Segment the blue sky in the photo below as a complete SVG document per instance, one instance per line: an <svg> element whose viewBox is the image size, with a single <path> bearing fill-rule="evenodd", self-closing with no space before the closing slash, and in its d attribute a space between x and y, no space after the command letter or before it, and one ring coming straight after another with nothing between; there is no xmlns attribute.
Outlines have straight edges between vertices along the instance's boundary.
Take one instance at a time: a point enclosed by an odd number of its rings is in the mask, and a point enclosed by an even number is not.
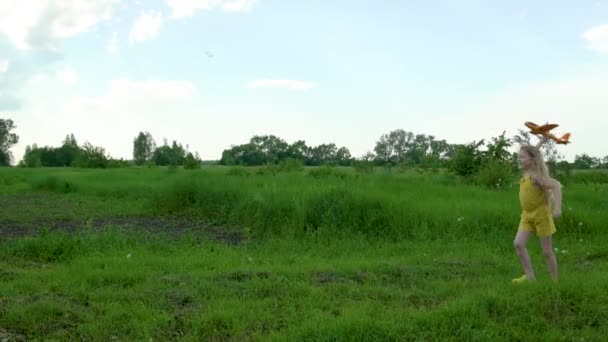
<svg viewBox="0 0 608 342"><path fill-rule="evenodd" d="M587 153L600 158L608 154L603 138L608 119L608 1L415 1L159 0L148 1L106 0L75 1L45 0L31 1L7 0L0 3L0 117L14 119L21 141L12 151L19 161L27 144L58 145L66 134L75 133L77 140L103 146L114 157L131 158L133 139L139 131L149 131L159 143L165 138L178 141L200 153L203 159L219 159L224 148L246 142L252 135L273 134L292 142L303 138L310 145L332 142L349 148L355 157L372 150L380 135L396 129L432 135L456 144L498 135L503 131L512 136L527 121L559 123L558 133L571 131L573 143L559 150L570 161L576 154Z"/></svg>

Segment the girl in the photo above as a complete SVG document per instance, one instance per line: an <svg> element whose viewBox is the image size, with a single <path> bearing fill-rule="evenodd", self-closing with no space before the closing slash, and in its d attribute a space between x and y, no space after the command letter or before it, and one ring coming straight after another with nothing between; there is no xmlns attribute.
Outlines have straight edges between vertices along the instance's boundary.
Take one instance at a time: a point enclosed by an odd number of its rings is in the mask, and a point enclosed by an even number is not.
<svg viewBox="0 0 608 342"><path fill-rule="evenodd" d="M536 147L524 144L519 151L519 165L522 172L522 177L520 181L520 191L519 195L522 212L518 231L514 242L514 246L525 274L518 278L511 280L517 284L535 280L535 275L532 269L530 258L526 248L527 239L534 233L539 236L542 248L542 252L547 264L552 280L557 283L558 277L557 261L553 251L551 237L556 231L553 219L561 216L561 184L549 176L548 170L540 150Z"/></svg>

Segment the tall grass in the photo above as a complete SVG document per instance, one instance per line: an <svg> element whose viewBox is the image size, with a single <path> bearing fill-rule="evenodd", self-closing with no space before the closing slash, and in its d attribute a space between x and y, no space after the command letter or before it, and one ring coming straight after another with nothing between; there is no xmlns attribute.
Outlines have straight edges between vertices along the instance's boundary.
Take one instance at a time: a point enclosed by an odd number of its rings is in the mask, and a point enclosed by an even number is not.
<svg viewBox="0 0 608 342"><path fill-rule="evenodd" d="M29 185L30 191L45 191L78 198L103 198L124 209L132 205L131 215L164 216L181 216L208 220L220 225L231 225L260 236L299 236L310 233L335 235L362 234L371 237L382 237L390 239L419 238L428 239L467 236L502 236L514 233L519 220L518 181L515 177L505 181L504 190L487 188L466 184L449 174L420 174L415 172L359 174L350 169L320 168L278 173L258 172L252 169L212 167L201 170L132 169L98 170L18 170L2 171L3 179L19 179ZM557 221L559 231L572 235L603 234L608 217L608 185L572 183L564 186L563 217ZM16 180L12 186L23 187ZM123 209L121 215L130 214Z"/></svg>
<svg viewBox="0 0 608 342"><path fill-rule="evenodd" d="M40 229L38 234L0 239L0 340L312 340L570 340L603 341L608 332L606 223L608 219L607 184L575 182L564 184L563 218L557 221L558 236L554 241L561 271L560 284L551 285L538 246L529 245L539 282L513 288L508 280L522 274L511 244L519 220L518 179L509 179L498 189L469 185L446 173L392 172L359 172L346 168L279 169L214 167L195 170L141 168L104 170L54 169L0 169L0 224L23 223L34 217L46 221L69 218L80 222L71 233ZM151 219L177 216L189 220L209 220L221 229L238 229L246 236L254 235L235 248L194 232L176 235L112 227L97 230L87 224L89 217L146 216Z"/></svg>

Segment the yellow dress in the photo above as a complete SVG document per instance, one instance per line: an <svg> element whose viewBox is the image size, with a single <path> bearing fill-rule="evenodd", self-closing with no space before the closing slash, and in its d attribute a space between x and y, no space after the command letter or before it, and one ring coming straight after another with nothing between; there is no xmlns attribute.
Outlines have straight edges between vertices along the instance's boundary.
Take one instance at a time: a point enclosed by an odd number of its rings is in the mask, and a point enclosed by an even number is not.
<svg viewBox="0 0 608 342"><path fill-rule="evenodd" d="M551 210L546 197L543 191L532 183L531 175L530 177L522 177L520 180L520 190L519 195L522 211L519 229L534 232L540 237L546 237L550 236L556 232L555 226L552 215Z"/></svg>

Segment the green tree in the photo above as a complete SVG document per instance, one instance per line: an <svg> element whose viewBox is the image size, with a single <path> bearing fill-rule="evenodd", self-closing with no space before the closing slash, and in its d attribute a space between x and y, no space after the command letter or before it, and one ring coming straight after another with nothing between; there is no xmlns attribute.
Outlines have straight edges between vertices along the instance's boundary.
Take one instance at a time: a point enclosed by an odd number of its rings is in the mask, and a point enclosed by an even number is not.
<svg viewBox="0 0 608 342"><path fill-rule="evenodd" d="M575 156L574 165L575 169L589 169L594 167L598 165L599 163L597 159L583 153L583 154Z"/></svg>
<svg viewBox="0 0 608 342"><path fill-rule="evenodd" d="M77 167L86 168L105 168L109 166L110 157L106 153L104 147L94 146L90 142L86 142L83 146L81 150L73 164Z"/></svg>
<svg viewBox="0 0 608 342"><path fill-rule="evenodd" d="M152 158L156 165L163 166L173 166L184 165L186 157L186 149L180 144L179 144L174 140L171 146L169 146L166 140L165 140L163 145L155 149L153 153Z"/></svg>
<svg viewBox="0 0 608 342"><path fill-rule="evenodd" d="M338 165L344 166L348 166L350 165L352 161L352 157L350 151L345 147L341 147L336 151L335 160Z"/></svg>
<svg viewBox="0 0 608 342"><path fill-rule="evenodd" d="M77 157L80 149L76 140L73 134L66 135L66 136L61 147L56 150L56 159L58 166L71 166L74 161Z"/></svg>
<svg viewBox="0 0 608 342"><path fill-rule="evenodd" d="M250 143L252 145L260 152L264 155L264 164L275 164L284 159L288 156L288 149L289 145L282 139L273 135L265 135L263 136L255 136L251 138Z"/></svg>
<svg viewBox="0 0 608 342"><path fill-rule="evenodd" d="M338 147L333 143L329 144L322 144L315 147L311 149L310 156L308 161L308 165L316 166L328 163L336 163Z"/></svg>
<svg viewBox="0 0 608 342"><path fill-rule="evenodd" d="M134 139L133 148L133 158L136 165L142 165L148 161L152 160L154 155L155 147L155 142L153 138L149 132L140 132L138 136Z"/></svg>
<svg viewBox="0 0 608 342"><path fill-rule="evenodd" d="M153 154L153 160L156 165L161 166L173 165L177 165L177 161L176 163L174 156L173 158L173 152L170 146L166 145L164 145L155 149L154 153Z"/></svg>
<svg viewBox="0 0 608 342"><path fill-rule="evenodd" d="M491 142L487 143L487 149L484 154L485 158L496 161L505 162L510 162L511 154L509 148L512 144L511 140L505 137L505 131L500 136L491 138Z"/></svg>
<svg viewBox="0 0 608 342"><path fill-rule="evenodd" d="M482 163L482 155L478 148L484 144L484 140L477 142L473 141L472 143L465 145L457 145L455 148L455 156L450 160L449 167L450 171L462 177L469 178L478 173Z"/></svg>
<svg viewBox="0 0 608 342"><path fill-rule="evenodd" d="M376 160L383 164L389 163L394 164L404 161L412 146L415 137L413 133L399 129L390 132L381 136L374 149L376 156Z"/></svg>
<svg viewBox="0 0 608 342"><path fill-rule="evenodd" d="M286 153L287 151L287 157L290 158L298 160L304 161L310 157L309 153L309 149L304 140L299 140L288 146Z"/></svg>
<svg viewBox="0 0 608 342"><path fill-rule="evenodd" d="M42 166L41 161L41 151L36 144L33 144L30 148L30 145L26 146L25 154L23 158L23 164L27 167L38 167Z"/></svg>
<svg viewBox="0 0 608 342"><path fill-rule="evenodd" d="M385 134L380 137L374 148L375 155L377 160L382 163L385 164L391 163L395 163L398 158L396 156L394 143L391 139L390 135Z"/></svg>
<svg viewBox="0 0 608 342"><path fill-rule="evenodd" d="M12 155L10 151L11 147L18 143L19 139L18 135L10 132L17 127L11 119L0 119L0 166L10 166L12 161Z"/></svg>
<svg viewBox="0 0 608 342"><path fill-rule="evenodd" d="M78 144L74 134L70 134L65 136L63 143L63 146L70 146L78 148Z"/></svg>
<svg viewBox="0 0 608 342"><path fill-rule="evenodd" d="M185 158L184 167L186 169L200 169L201 165L201 161L199 156L198 153L194 154L190 152L188 152Z"/></svg>

